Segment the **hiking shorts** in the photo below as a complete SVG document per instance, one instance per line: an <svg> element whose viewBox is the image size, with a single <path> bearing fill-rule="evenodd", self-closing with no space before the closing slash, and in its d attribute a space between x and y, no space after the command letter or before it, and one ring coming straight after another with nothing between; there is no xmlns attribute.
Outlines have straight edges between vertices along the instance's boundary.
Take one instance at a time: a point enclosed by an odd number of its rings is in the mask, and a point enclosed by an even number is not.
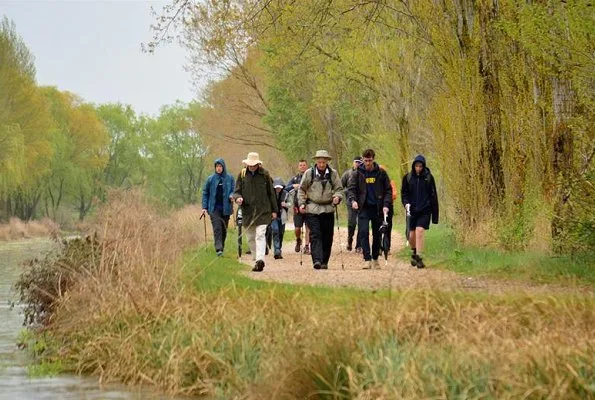
<svg viewBox="0 0 595 400"><path fill-rule="evenodd" d="M293 219L295 229L296 228L302 228L304 224L305 216L306 215L295 211L295 208L294 210L294 214Z"/></svg>
<svg viewBox="0 0 595 400"><path fill-rule="evenodd" d="M430 226L431 214L422 213L418 214L413 213L409 218L409 229L414 231L417 227L421 227L427 230L431 227Z"/></svg>

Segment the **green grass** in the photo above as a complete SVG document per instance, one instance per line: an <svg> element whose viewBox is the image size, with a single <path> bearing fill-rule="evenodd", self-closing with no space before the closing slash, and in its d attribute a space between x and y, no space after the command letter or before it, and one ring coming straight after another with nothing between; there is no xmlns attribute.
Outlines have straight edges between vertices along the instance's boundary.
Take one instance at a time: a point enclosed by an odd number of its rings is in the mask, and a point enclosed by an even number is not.
<svg viewBox="0 0 595 400"><path fill-rule="evenodd" d="M527 281L539 283L546 283L595 284L595 256L585 254L574 256L554 256L533 251L515 252L508 252L493 248L485 247L464 247L457 244L454 232L450 228L442 226L432 226L430 230L426 232L426 241L424 253L424 258L428 265L469 275L477 275ZM401 258L407 259L411 256L409 249L403 249L400 253ZM395 228L399 231L404 231L404 226L400 225Z"/></svg>

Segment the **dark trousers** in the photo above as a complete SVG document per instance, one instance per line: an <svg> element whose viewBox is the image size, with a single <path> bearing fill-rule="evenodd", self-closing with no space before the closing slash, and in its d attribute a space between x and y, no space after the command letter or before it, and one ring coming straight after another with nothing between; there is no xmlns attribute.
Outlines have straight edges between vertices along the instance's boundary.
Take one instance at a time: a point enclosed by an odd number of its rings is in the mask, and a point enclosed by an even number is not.
<svg viewBox="0 0 595 400"><path fill-rule="evenodd" d="M227 234L229 220L230 216L224 216L220 210L215 210L213 213L209 214L212 226L214 238L214 245L216 251L223 251Z"/></svg>
<svg viewBox="0 0 595 400"><path fill-rule="evenodd" d="M348 233L348 245L352 245L353 238L357 228L358 215L357 210L353 209L351 204L347 204L347 211ZM359 240L358 236L356 236L356 248L360 248Z"/></svg>
<svg viewBox="0 0 595 400"><path fill-rule="evenodd" d="M330 258L333 240L334 228L334 213L324 213L320 214L306 214L306 223L310 230L310 242L311 254L313 263L318 262L322 264L327 264Z"/></svg>
<svg viewBox="0 0 595 400"><path fill-rule="evenodd" d="M360 211L358 217L358 239L361 246L364 259L367 261L371 259L377 260L380 252L381 236L379 230L382 220L379 214L376 206L365 206ZM370 254L369 231L371 225L372 231L372 254Z"/></svg>

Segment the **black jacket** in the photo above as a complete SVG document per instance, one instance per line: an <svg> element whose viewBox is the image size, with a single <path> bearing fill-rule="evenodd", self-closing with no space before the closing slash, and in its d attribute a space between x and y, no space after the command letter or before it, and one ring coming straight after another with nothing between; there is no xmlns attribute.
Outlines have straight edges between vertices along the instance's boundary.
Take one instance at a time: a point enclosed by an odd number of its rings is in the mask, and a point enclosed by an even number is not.
<svg viewBox="0 0 595 400"><path fill-rule="evenodd" d="M417 155L412 164L412 170L403 177L401 189L401 200L403 205L410 204L410 212L413 214L431 214L432 223L438 224L439 218L439 206L435 181L430 171L426 166L425 158L421 155ZM414 166L416 162L422 162L424 168L420 175L416 175Z"/></svg>
<svg viewBox="0 0 595 400"><path fill-rule="evenodd" d="M390 208L392 204L392 190L389 177L385 170L379 168L378 164L374 162L373 167L373 171L376 171L376 178L373 185L378 211L381 212L382 207L386 207ZM355 201L357 202L360 209L363 207L366 201L367 187L365 173L365 166L363 165L353 171L350 177L347 192L348 204L351 205Z"/></svg>

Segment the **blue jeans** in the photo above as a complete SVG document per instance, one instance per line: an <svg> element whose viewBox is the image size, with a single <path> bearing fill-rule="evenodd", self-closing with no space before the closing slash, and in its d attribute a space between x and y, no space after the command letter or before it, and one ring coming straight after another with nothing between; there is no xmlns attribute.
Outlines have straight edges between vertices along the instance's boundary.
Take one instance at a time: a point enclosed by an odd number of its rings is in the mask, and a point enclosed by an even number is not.
<svg viewBox="0 0 595 400"><path fill-rule="evenodd" d="M283 224L281 218L275 218L271 223L271 228L273 241L274 255L281 255L283 239L284 234L285 230L285 224Z"/></svg>

